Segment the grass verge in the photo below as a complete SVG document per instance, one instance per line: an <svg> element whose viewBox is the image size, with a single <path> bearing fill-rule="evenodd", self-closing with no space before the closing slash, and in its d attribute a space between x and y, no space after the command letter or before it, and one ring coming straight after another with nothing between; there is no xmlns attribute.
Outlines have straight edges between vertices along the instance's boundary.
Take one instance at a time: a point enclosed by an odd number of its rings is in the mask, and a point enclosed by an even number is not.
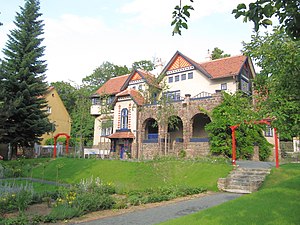
<svg viewBox="0 0 300 225"><path fill-rule="evenodd" d="M142 162L132 162L116 160L75 159L67 158L58 158L58 159L43 162L32 170L32 177L37 178L74 184L79 182L83 179L90 178L92 175L94 178L98 177L105 183L112 183L116 188L118 192L125 192L133 190L144 190L150 187L155 188L173 185L183 185L193 187L202 187L212 191L217 191L217 179L220 177L226 177L226 176L232 168L228 163L216 162L212 160L206 162L200 161L168 160L162 160Z"/></svg>

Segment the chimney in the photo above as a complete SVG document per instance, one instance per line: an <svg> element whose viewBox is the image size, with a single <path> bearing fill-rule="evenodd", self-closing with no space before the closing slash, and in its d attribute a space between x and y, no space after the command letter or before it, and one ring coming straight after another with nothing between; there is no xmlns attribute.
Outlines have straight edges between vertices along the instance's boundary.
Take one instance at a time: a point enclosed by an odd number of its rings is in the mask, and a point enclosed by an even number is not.
<svg viewBox="0 0 300 225"><path fill-rule="evenodd" d="M212 58L209 48L206 56L205 59L205 61L211 61L212 60L211 56Z"/></svg>

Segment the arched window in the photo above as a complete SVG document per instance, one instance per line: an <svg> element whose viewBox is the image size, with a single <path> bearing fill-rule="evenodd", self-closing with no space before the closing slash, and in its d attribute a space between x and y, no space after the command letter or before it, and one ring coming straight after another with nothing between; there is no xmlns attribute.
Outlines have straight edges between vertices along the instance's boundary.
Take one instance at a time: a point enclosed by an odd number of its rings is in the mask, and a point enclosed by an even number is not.
<svg viewBox="0 0 300 225"><path fill-rule="evenodd" d="M123 110L122 108L121 115L121 129L128 129L128 110L129 109L125 108Z"/></svg>

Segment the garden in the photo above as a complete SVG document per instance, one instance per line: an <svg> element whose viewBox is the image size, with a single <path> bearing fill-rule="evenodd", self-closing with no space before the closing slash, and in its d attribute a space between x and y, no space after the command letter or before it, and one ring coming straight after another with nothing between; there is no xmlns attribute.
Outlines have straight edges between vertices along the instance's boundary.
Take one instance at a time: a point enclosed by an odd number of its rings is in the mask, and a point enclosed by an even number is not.
<svg viewBox="0 0 300 225"><path fill-rule="evenodd" d="M0 177L4 177L0 181L0 224L34 224L49 223L68 220L75 217L79 217L88 213L101 210L117 210L145 204L171 200L180 197L202 193L208 191L217 191L217 178L226 176L232 168L228 161L223 158L201 158L190 160L181 160L173 158L160 158L150 161L131 161L109 160L64 158L52 159L48 158L30 159L20 158L14 161L2 161L0 165ZM28 213L28 209L35 205L43 205L43 214L35 212Z"/></svg>

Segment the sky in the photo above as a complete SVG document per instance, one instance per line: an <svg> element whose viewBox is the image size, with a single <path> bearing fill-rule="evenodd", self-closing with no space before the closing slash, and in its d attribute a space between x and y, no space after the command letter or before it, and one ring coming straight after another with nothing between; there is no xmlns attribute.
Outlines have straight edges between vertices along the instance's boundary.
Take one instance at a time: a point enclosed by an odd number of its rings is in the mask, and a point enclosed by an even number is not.
<svg viewBox="0 0 300 225"><path fill-rule="evenodd" d="M211 52L215 46L227 53L233 55L241 54L242 42L249 42L253 33L253 23L242 23L242 18L235 19L232 11L241 1L248 4L252 0L195 0L192 4L195 9L192 13L188 23L189 29L182 31L182 35L172 36L172 29L171 25L173 8L178 4L180 0L66 0L40 0L40 11L45 25L42 45L46 47L44 58L47 62L46 82L63 81L80 85L83 78L89 75L104 62L107 61L117 65L131 67L132 63L137 61L159 59L166 65L177 50L197 62L204 62L209 48ZM10 31L15 27L13 23L17 12L21 12L19 6L24 6L24 0L0 0L0 20L3 24L0 28L0 50L4 48ZM190 4L189 0L182 0L182 4ZM0 58L4 58L1 50Z"/></svg>

